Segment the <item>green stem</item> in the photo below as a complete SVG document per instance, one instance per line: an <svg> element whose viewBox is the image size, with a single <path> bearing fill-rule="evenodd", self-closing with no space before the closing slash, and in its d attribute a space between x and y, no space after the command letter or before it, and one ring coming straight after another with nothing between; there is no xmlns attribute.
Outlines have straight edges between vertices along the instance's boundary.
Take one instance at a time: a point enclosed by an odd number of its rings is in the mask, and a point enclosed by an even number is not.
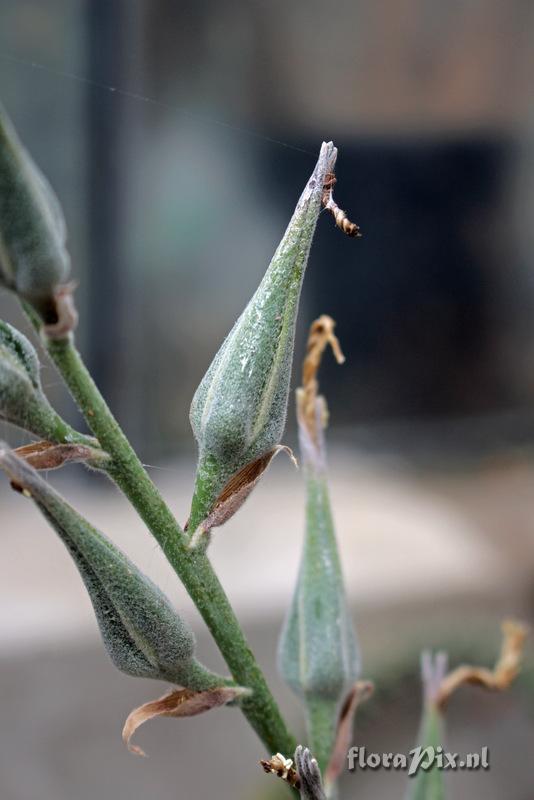
<svg viewBox="0 0 534 800"><path fill-rule="evenodd" d="M330 760L337 734L337 723L338 703L332 699L310 696L307 703L307 727L309 746L313 755L316 759L323 774Z"/></svg>
<svg viewBox="0 0 534 800"><path fill-rule="evenodd" d="M212 456L204 457L200 456L198 464L197 473L188 524L188 532L190 539L198 527L206 518L211 510L213 504L214 488L219 478L220 471L218 465Z"/></svg>
<svg viewBox="0 0 534 800"><path fill-rule="evenodd" d="M57 414L53 426L51 429L51 440L69 444L81 444L95 449L99 449L99 442L93 437L87 436L77 431L65 422Z"/></svg>
<svg viewBox="0 0 534 800"><path fill-rule="evenodd" d="M188 550L188 540L142 465L93 381L71 339L46 341L48 351L101 447L110 454L112 461L107 471L135 508L161 547L165 555L184 585L210 630L236 682L252 690L251 696L243 699L240 706L251 725L271 752L293 753L296 743L289 732L224 591L205 553Z"/></svg>

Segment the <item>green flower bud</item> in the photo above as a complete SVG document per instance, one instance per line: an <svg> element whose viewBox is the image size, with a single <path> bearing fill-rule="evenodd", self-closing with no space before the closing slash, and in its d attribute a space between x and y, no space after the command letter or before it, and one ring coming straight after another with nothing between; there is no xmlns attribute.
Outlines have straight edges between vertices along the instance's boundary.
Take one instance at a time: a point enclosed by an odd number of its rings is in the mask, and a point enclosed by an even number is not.
<svg viewBox="0 0 534 800"><path fill-rule="evenodd" d="M359 660L355 636L345 596L340 562L338 555L326 481L316 476L308 475L306 481L307 501L305 538L296 590L281 638L279 653L279 665L282 676L295 693L306 700L323 699L341 703L358 676Z"/></svg>
<svg viewBox="0 0 534 800"><path fill-rule="evenodd" d="M194 690L203 690L223 685L225 681L207 670L194 659L195 645L194 635L187 623L176 613L163 593L117 548L101 533L95 529L68 504L29 466L14 454L0 445L0 466L8 475L14 487L33 500L66 546L76 565L89 594L107 652L118 669L129 675L166 680Z"/></svg>
<svg viewBox="0 0 534 800"><path fill-rule="evenodd" d="M0 105L0 284L12 290L34 307L46 322L55 323L57 319L55 296L58 286L66 280L70 268L69 257L65 246L66 234L64 218L58 201L47 181L38 169L21 143L6 113Z"/></svg>
<svg viewBox="0 0 534 800"><path fill-rule="evenodd" d="M196 392L192 402L190 416L192 428L199 446L199 463L189 528L194 531L207 517L224 487L238 472L274 450L281 440L285 425L297 313L302 283L317 219L321 210L325 177L333 171L337 151L331 142L322 146L317 164L302 194L283 238L259 287L221 347Z"/></svg>
<svg viewBox="0 0 534 800"><path fill-rule="evenodd" d="M322 353L328 341L336 346L340 361L342 357L337 342L332 340L333 320L322 316L312 327L304 371L304 386L297 393L299 432L306 486L306 526L304 543L296 589L279 643L279 669L285 681L303 701L307 711L310 745L322 769L326 768L333 750L337 734L341 707L358 676L360 667L357 643L345 594L331 511L326 474L326 461L323 431L326 415L324 398L317 396L316 374Z"/></svg>
<svg viewBox="0 0 534 800"><path fill-rule="evenodd" d="M358 646L344 592L342 572L337 549L326 480L322 477L309 473L306 478L307 505L305 538L296 588L279 644L279 671L286 682L302 700L306 708L311 745L321 767L326 769L336 741L341 705L360 673Z"/></svg>
<svg viewBox="0 0 534 800"><path fill-rule="evenodd" d="M0 418L50 441L59 442L70 441L72 430L57 414L52 408L42 390L39 373L39 363L37 355L33 347L26 337L12 326L0 320Z"/></svg>

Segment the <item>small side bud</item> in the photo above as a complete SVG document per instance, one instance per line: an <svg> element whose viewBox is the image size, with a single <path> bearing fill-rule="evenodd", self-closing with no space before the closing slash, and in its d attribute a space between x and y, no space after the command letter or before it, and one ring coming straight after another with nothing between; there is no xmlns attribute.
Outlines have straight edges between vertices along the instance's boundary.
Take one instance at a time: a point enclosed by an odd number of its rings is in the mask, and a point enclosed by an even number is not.
<svg viewBox="0 0 534 800"><path fill-rule="evenodd" d="M43 392L40 379L38 357L33 347L26 337L12 326L0 320L0 418L45 439L56 442L68 441L71 431L70 427L62 420L52 408Z"/></svg>
<svg viewBox="0 0 534 800"><path fill-rule="evenodd" d="M425 754L433 754L445 746L445 710L452 695L461 687L467 685L477 685L491 691L504 691L508 689L519 673L523 656L525 641L528 634L528 627L514 620L506 620L502 625L503 636L500 655L493 669L478 666L462 665L447 673L448 663L447 654L443 651L433 654L429 651L423 651L421 658L421 675L423 687L423 703L418 741L419 745L415 752L420 756L413 761L409 773L413 781L408 796L409 800L441 800L445 795L443 775L431 758L425 758Z"/></svg>
<svg viewBox="0 0 534 800"><path fill-rule="evenodd" d="M192 428L199 447L199 461L190 520L191 534L208 517L225 485L241 470L273 451L280 444L285 425L292 364L295 330L301 288L317 220L321 210L325 175L332 171L338 152L331 142L322 146L317 164L301 196L289 225L260 285L221 347L196 392L192 402L190 416Z"/></svg>
<svg viewBox="0 0 534 800"><path fill-rule="evenodd" d="M15 130L4 109L0 105L0 284L13 291L34 308L46 325L57 326L65 310L61 306L64 295L61 288L67 279L70 271L70 262L66 247L66 231L64 218L56 196L20 141ZM70 330L77 321L71 310ZM65 323L59 327L65 328Z"/></svg>
<svg viewBox="0 0 534 800"><path fill-rule="evenodd" d="M27 464L4 446L0 445L0 466L6 473L15 487L25 496L31 497L65 545L75 563L89 594L106 649L116 667L128 675L166 680L195 691L210 689L225 683L225 679L206 670L195 658L195 639L189 625L178 615L162 592L117 548L105 536L90 525Z"/></svg>

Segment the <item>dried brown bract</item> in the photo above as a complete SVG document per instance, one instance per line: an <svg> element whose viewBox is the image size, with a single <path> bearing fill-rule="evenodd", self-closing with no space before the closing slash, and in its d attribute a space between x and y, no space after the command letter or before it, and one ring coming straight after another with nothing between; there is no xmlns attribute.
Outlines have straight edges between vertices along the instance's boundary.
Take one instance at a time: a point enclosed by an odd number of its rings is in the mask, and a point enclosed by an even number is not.
<svg viewBox="0 0 534 800"><path fill-rule="evenodd" d="M100 450L86 445L72 443L58 444L46 441L37 441L15 449L14 453L32 467L37 470L53 470L61 467L68 462L77 463L85 463L94 467L103 466L109 461L109 456Z"/></svg>

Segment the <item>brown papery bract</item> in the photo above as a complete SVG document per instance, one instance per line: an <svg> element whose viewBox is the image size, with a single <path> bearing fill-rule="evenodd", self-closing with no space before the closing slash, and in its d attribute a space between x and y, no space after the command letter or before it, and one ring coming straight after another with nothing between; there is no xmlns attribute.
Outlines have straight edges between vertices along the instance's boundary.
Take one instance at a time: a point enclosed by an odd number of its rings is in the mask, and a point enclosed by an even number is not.
<svg viewBox="0 0 534 800"><path fill-rule="evenodd" d="M148 702L133 710L127 718L122 731L122 737L129 750L136 755L145 756L144 751L138 746L131 744L131 739L138 727L147 721L156 717L192 717L226 704L249 692L242 687L222 686L203 691L195 691L180 687L171 691L154 701Z"/></svg>

